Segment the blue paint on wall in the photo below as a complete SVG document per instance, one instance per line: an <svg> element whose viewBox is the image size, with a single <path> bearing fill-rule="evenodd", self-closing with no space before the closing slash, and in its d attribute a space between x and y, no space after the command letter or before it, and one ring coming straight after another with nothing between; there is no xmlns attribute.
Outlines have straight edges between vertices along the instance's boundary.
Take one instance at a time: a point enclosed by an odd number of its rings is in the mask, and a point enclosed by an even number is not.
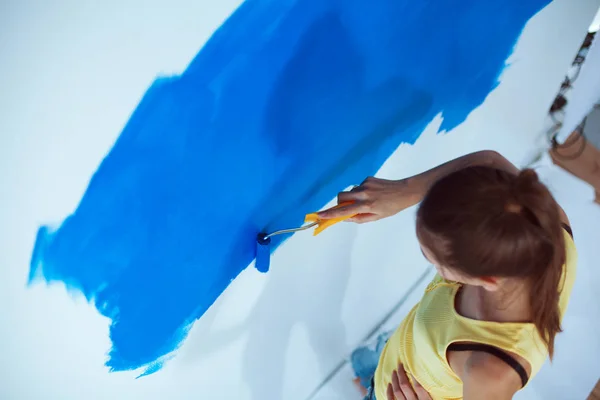
<svg viewBox="0 0 600 400"><path fill-rule="evenodd" d="M549 0L450 0L428 1L390 0L365 1L305 0L269 1L247 0L214 35L181 76L157 79L147 92L109 154L101 164L76 210L55 232L43 227L39 230L31 263L30 280L60 281L82 292L102 314L112 319L110 335L113 344L107 365L115 371L145 368L146 373L155 372L186 335L193 321L201 316L227 286L254 258L256 233L300 225L305 213L319 209L340 190L375 173L401 142L413 143L424 127L438 112L444 116L443 130L458 126L497 84L498 76L525 24ZM273 238L273 250L287 238Z"/></svg>

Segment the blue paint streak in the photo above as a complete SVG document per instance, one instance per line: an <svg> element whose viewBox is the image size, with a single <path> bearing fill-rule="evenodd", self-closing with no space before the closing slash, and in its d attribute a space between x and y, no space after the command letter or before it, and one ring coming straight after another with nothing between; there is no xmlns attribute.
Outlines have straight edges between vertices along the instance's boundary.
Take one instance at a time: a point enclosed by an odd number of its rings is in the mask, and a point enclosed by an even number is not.
<svg viewBox="0 0 600 400"><path fill-rule="evenodd" d="M76 211L54 233L44 226L39 230L31 263L30 282L39 276L48 282L59 281L82 292L102 314L112 319L110 335L113 344L107 364L114 371L146 368L146 374L155 372L186 335L193 321L201 316L227 286L254 259L256 233L301 225L305 213L321 208L338 191L375 173L401 142L413 143L426 125L437 113L444 113L443 130L458 126L497 84L497 78L527 20L550 1L546 0L439 0L435 2L399 0L357 1L314 0L246 1L215 34L181 76L157 79L147 92L112 149L95 174ZM287 238L274 237L271 250Z"/></svg>

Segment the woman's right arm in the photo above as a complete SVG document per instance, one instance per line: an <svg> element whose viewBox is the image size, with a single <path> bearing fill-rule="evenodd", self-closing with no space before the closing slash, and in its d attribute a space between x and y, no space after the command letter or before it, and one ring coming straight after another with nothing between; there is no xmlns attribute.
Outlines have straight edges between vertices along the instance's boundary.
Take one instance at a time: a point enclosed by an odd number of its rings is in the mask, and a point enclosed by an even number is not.
<svg viewBox="0 0 600 400"><path fill-rule="evenodd" d="M326 210L319 213L319 217L325 219L340 217L352 214L357 214L350 221L361 223L374 221L394 215L403 210L420 202L431 186L438 180L456 171L472 166L487 166L503 170L516 175L519 173L519 169L498 153L494 151L479 151L452 160L417 175L399 180L387 180L369 177L359 186L348 192L343 192L338 195L338 203L348 202L352 204L338 208Z"/></svg>

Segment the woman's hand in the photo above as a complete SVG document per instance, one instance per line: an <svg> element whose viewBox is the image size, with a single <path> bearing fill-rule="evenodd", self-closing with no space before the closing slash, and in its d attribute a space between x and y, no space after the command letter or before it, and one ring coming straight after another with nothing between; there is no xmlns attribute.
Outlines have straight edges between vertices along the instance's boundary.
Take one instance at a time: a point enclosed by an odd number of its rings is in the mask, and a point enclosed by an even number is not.
<svg viewBox="0 0 600 400"><path fill-rule="evenodd" d="M414 383L414 388L411 384L407 376L402 364L399 364L397 370L394 371L392 377L392 383L388 385L387 392L387 400L432 400L427 392L417 381L413 376L412 379Z"/></svg>
<svg viewBox="0 0 600 400"><path fill-rule="evenodd" d="M418 193L410 188L407 180L394 181L368 177L361 185L354 188L348 192L341 192L338 196L338 204L346 202L350 202L351 204L334 209L326 210L318 213L319 218L326 219L336 218L348 215L357 214L346 221L361 223L370 222L391 216L419 202L420 198Z"/></svg>

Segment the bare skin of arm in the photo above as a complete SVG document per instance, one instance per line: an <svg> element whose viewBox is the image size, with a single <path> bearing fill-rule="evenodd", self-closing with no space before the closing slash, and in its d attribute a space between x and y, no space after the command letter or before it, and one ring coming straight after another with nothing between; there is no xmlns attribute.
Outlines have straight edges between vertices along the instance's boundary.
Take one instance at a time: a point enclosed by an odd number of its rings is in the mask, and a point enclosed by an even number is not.
<svg viewBox="0 0 600 400"><path fill-rule="evenodd" d="M521 382L519 377L512 368L495 356L479 352L473 352L465 364L463 371L458 371L459 376L463 382L463 396L464 400L475 400L479 399L500 400L510 400L521 387Z"/></svg>
<svg viewBox="0 0 600 400"><path fill-rule="evenodd" d="M333 210L327 210L318 214L323 219L339 217L350 214L359 214L350 221L361 223L375 221L395 214L420 202L431 186L439 179L453 172L472 166L487 166L499 169L515 174L519 174L519 169L498 153L494 151L480 151L463 156L447 162L417 175L408 178L397 180L388 180L370 177L365 180L361 185L348 192L343 192L338 195L338 203L347 202L353 202L353 204Z"/></svg>
<svg viewBox="0 0 600 400"><path fill-rule="evenodd" d="M414 176L398 180L389 180L369 177L359 186L347 192L341 192L338 196L338 203L348 202L352 204L338 208L326 210L319 213L319 217L324 219L340 217L351 214L357 214L347 221L359 223L371 222L394 215L403 210L419 203L433 184L438 180L449 174L471 166L486 166L502 170L515 175L519 174L520 170L498 152L487 150L468 154L452 160ZM561 222L569 224L566 214L561 208Z"/></svg>

